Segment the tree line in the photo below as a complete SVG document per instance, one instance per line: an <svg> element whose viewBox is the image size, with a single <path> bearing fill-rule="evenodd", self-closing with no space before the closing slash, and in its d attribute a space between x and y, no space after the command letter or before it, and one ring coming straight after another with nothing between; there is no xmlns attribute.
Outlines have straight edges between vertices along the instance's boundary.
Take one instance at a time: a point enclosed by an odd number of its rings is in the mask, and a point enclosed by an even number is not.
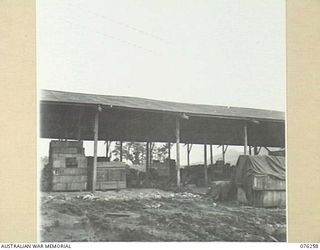
<svg viewBox="0 0 320 250"><path fill-rule="evenodd" d="M147 148L146 143L136 142L122 142L122 155L123 159L130 160L134 164L141 164L146 161L147 153ZM169 143L156 143L152 142L149 147L150 149L150 160L157 160L161 162L165 161L169 156ZM118 142L112 142L108 141L110 142L105 142L106 146L106 156L110 159L116 160L120 160L121 142L117 141ZM173 144L170 144L170 148L171 148Z"/></svg>

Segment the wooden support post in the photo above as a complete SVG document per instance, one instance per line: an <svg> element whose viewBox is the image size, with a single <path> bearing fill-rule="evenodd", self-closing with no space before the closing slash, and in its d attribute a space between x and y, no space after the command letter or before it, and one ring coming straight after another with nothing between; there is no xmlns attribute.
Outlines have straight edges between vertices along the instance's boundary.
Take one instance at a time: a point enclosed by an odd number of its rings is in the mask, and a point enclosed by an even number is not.
<svg viewBox="0 0 320 250"><path fill-rule="evenodd" d="M253 147L249 146L249 155L252 155L252 148Z"/></svg>
<svg viewBox="0 0 320 250"><path fill-rule="evenodd" d="M109 155L109 141L105 141L106 149L106 154L105 155L107 159Z"/></svg>
<svg viewBox="0 0 320 250"><path fill-rule="evenodd" d="M208 180L207 165L207 146L208 145L204 144L204 173L205 185L207 188L208 184Z"/></svg>
<svg viewBox="0 0 320 250"><path fill-rule="evenodd" d="M67 109L63 109L63 111L61 113L62 117L61 120L62 118L61 124L62 122L62 127L59 126L62 131L64 135L62 138L58 138L61 139L63 142L63 139L66 140L65 138L68 138L68 130L69 130L67 125L67 121L68 121L67 117L69 117L69 114L67 113Z"/></svg>
<svg viewBox="0 0 320 250"><path fill-rule="evenodd" d="M110 162L111 158L111 147L112 141L105 141L106 147L106 157L108 162Z"/></svg>
<svg viewBox="0 0 320 250"><path fill-rule="evenodd" d="M187 166L190 166L189 151L189 144L185 145L187 146Z"/></svg>
<svg viewBox="0 0 320 250"><path fill-rule="evenodd" d="M150 146L149 147L149 163L150 169L152 164L153 158L153 151L155 144L153 142L149 142Z"/></svg>
<svg viewBox="0 0 320 250"><path fill-rule="evenodd" d="M79 111L77 126L78 127L77 136L78 141L82 140L81 139L81 126L82 112L80 108Z"/></svg>
<svg viewBox="0 0 320 250"><path fill-rule="evenodd" d="M149 177L149 166L150 168L149 162L150 158L149 153L150 153L149 146L149 142L146 142L146 170L147 180Z"/></svg>
<svg viewBox="0 0 320 250"><path fill-rule="evenodd" d="M225 162L225 152L224 145L222 145L221 149L222 147L222 153L223 165Z"/></svg>
<svg viewBox="0 0 320 250"><path fill-rule="evenodd" d="M258 154L259 154L262 148L261 145L258 150Z"/></svg>
<svg viewBox="0 0 320 250"><path fill-rule="evenodd" d="M225 158L226 152L228 148L229 145L221 145L222 149L222 151L223 163L225 163Z"/></svg>
<svg viewBox="0 0 320 250"><path fill-rule="evenodd" d="M168 159L171 159L171 144L169 141L167 147L168 145Z"/></svg>
<svg viewBox="0 0 320 250"><path fill-rule="evenodd" d="M258 155L259 154L257 146L254 146L254 155Z"/></svg>
<svg viewBox="0 0 320 250"><path fill-rule="evenodd" d="M187 147L187 158L188 166L190 166L190 155L192 147L192 144L189 144L188 142Z"/></svg>
<svg viewBox="0 0 320 250"><path fill-rule="evenodd" d="M189 167L190 165L190 155L192 148L193 144L187 144L187 163Z"/></svg>
<svg viewBox="0 0 320 250"><path fill-rule="evenodd" d="M109 148L109 153L108 158L109 156L109 161L111 161L112 155L111 147L113 143L113 141L110 141Z"/></svg>
<svg viewBox="0 0 320 250"><path fill-rule="evenodd" d="M176 162L177 178L177 187L180 187L180 121L178 117L176 119L176 134Z"/></svg>
<svg viewBox="0 0 320 250"><path fill-rule="evenodd" d="M244 155L247 155L248 139L247 126L246 122L244 125Z"/></svg>
<svg viewBox="0 0 320 250"><path fill-rule="evenodd" d="M124 161L123 160L123 143L124 142L120 141L120 162Z"/></svg>
<svg viewBox="0 0 320 250"><path fill-rule="evenodd" d="M210 164L213 165L213 146L214 145L210 144Z"/></svg>
<svg viewBox="0 0 320 250"><path fill-rule="evenodd" d="M150 161L149 152L150 152L149 147L149 142L146 142L146 171L149 167L149 159Z"/></svg>
<svg viewBox="0 0 320 250"><path fill-rule="evenodd" d="M94 152L93 167L92 192L95 192L96 187L96 183L97 165L97 158L98 142L99 124L99 110L97 110L95 114L94 123Z"/></svg>

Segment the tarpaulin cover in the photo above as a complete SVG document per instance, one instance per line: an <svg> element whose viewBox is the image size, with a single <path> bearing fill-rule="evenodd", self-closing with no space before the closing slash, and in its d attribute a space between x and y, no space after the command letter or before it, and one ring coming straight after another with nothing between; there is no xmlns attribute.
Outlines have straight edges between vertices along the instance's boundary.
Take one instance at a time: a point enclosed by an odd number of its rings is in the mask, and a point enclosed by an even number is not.
<svg viewBox="0 0 320 250"><path fill-rule="evenodd" d="M279 156L259 155L255 156L241 155L238 159L236 169L236 174L235 178L236 184L240 185L242 184L247 186L251 181L253 175L265 175L269 176L274 177L281 180L285 180L286 173L285 162L285 157Z"/></svg>

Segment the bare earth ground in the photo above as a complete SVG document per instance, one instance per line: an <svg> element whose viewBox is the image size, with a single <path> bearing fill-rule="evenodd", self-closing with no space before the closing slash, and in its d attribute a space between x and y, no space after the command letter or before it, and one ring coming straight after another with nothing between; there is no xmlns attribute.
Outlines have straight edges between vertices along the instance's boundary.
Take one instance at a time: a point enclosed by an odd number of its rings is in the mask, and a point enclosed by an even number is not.
<svg viewBox="0 0 320 250"><path fill-rule="evenodd" d="M285 209L273 209L257 208L246 206L240 206L234 202L213 202L210 198L185 192L180 193L155 189L125 189L127 190L101 192L97 191L94 195L88 192L66 192L42 193L41 200L41 240L46 242L53 241L59 242L68 241L286 241L286 214Z"/></svg>

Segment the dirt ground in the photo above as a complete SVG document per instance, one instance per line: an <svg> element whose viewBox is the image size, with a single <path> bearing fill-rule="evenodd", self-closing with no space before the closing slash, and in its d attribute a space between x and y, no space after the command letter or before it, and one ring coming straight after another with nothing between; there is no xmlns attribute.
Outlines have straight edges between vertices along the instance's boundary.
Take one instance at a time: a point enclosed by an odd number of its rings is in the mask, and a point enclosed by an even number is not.
<svg viewBox="0 0 320 250"><path fill-rule="evenodd" d="M215 202L204 195L199 195L186 192L177 192L154 189L125 189L127 190L101 192L97 191L94 195L88 192L66 192L42 193L41 200L41 241L47 242L80 241L253 241L257 242L264 241L286 241L286 213L284 208L269 209L238 205L236 202Z"/></svg>

